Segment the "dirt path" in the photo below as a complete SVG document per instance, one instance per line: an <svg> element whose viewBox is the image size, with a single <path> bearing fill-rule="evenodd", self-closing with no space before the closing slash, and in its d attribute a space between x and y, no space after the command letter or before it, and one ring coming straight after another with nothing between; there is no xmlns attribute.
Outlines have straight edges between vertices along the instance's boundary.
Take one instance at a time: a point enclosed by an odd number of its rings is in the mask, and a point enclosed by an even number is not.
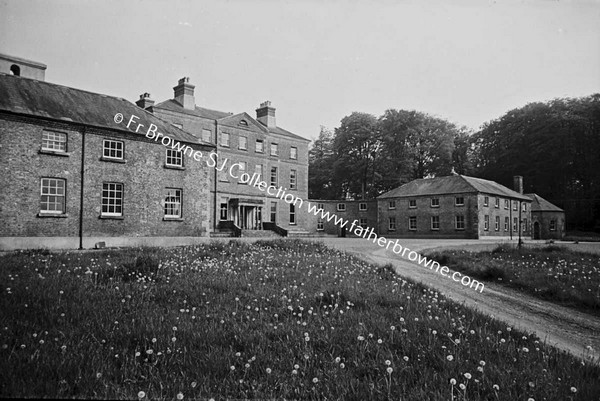
<svg viewBox="0 0 600 401"><path fill-rule="evenodd" d="M382 264L392 263L399 275L421 282L436 289L450 298L501 320L514 327L529 332L535 332L538 337L550 344L579 357L590 357L600 362L600 319L576 311L534 298L530 296L493 283L485 283L485 288L482 293L461 285L450 279L398 256L366 240L352 239L327 239L323 242L332 247L353 253L367 261ZM445 241L409 240L400 240L402 245L416 251L441 247L477 248L494 247L495 243L482 243L482 241L467 241L449 240ZM587 346L592 346L593 351L586 350Z"/></svg>

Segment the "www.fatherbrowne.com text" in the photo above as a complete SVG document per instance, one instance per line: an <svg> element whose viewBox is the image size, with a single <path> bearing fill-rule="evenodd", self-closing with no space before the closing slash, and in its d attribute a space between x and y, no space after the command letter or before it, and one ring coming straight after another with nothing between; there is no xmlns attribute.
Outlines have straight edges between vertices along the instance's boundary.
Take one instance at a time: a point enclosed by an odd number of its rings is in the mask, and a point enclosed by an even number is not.
<svg viewBox="0 0 600 401"><path fill-rule="evenodd" d="M261 180L260 174L256 173L250 175L245 172L238 174L243 166L239 163L230 163L228 158L219 161L219 156L215 151L211 151L205 158L203 153L179 142L159 132L156 125L150 124L144 132L145 125L138 123L139 117L132 114L127 123L126 128L145 135L148 139L161 142L165 147L178 151L199 162L205 160L206 165L219 171L225 170L233 178L258 189L273 197L284 200L287 204L292 204L300 209L305 206L308 213L311 213L324 221L329 222L333 221L335 225L341 228L348 228L356 236L369 240L383 248L407 259L461 284L483 292L484 284L458 272L451 272L447 266L442 266L438 263L400 244L397 239L388 239L375 233L374 229L370 227L364 228L357 224L357 219L351 222L334 214L327 212L308 201L305 204L304 200L281 187L276 187ZM119 123L124 121L122 113L117 113L114 117L114 122Z"/></svg>

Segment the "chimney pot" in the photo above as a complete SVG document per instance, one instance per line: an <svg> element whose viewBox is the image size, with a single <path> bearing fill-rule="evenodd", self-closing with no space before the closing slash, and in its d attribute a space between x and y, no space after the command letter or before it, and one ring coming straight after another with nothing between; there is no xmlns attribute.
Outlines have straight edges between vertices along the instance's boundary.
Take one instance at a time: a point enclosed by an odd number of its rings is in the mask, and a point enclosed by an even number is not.
<svg viewBox="0 0 600 401"><path fill-rule="evenodd" d="M257 120L267 127L272 128L276 127L275 108L271 106L271 102L267 100L261 103L259 108L256 110Z"/></svg>
<svg viewBox="0 0 600 401"><path fill-rule="evenodd" d="M178 81L178 85L174 89L174 100L180 104L186 109L195 109L195 103L194 90L195 86L189 83L189 77L183 77Z"/></svg>
<svg viewBox="0 0 600 401"><path fill-rule="evenodd" d="M136 103L137 106L143 109L146 109L154 105L155 101L151 99L150 94L146 92L140 95L140 98Z"/></svg>

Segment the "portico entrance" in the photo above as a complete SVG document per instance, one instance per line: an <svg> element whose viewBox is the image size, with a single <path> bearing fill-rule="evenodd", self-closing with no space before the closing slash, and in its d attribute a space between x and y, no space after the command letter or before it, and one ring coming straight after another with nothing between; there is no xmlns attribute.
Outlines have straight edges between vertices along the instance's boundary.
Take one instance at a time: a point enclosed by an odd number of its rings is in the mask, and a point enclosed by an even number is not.
<svg viewBox="0 0 600 401"><path fill-rule="evenodd" d="M233 213L233 220L235 225L244 230L262 230L262 213L263 201L261 200L235 198L230 200L230 208Z"/></svg>

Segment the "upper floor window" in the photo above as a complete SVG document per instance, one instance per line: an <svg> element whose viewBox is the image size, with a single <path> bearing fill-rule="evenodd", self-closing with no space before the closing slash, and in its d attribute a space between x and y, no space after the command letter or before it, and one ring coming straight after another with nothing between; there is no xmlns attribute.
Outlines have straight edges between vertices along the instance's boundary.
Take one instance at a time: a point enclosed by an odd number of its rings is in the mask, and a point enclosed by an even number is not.
<svg viewBox="0 0 600 401"><path fill-rule="evenodd" d="M275 186L276 187L278 182L278 178L277 167L271 167L271 176L270 178L271 186Z"/></svg>
<svg viewBox="0 0 600 401"><path fill-rule="evenodd" d="M164 209L164 218L181 218L182 214L181 210L182 200L182 189L174 188L167 188L165 192Z"/></svg>
<svg viewBox="0 0 600 401"><path fill-rule="evenodd" d="M549 229L552 231L555 231L556 229L556 220L553 219L551 220L550 221Z"/></svg>
<svg viewBox="0 0 600 401"><path fill-rule="evenodd" d="M522 211L525 212L527 211L527 205L524 201L522 204Z"/></svg>
<svg viewBox="0 0 600 401"><path fill-rule="evenodd" d="M501 198L497 197L495 199L495 208L499 208L500 206L500 199Z"/></svg>
<svg viewBox="0 0 600 401"><path fill-rule="evenodd" d="M439 202L439 198L431 198L431 207L439 207L440 203Z"/></svg>
<svg viewBox="0 0 600 401"><path fill-rule="evenodd" d="M255 145L255 152L258 153L264 153L264 141L260 139L257 139Z"/></svg>
<svg viewBox="0 0 600 401"><path fill-rule="evenodd" d="M240 120L240 122L238 124L239 126L244 127L248 127L248 122L245 120Z"/></svg>
<svg viewBox="0 0 600 401"><path fill-rule="evenodd" d="M239 138L239 142L238 149L243 150L247 150L247 137L245 136L240 136Z"/></svg>
<svg viewBox="0 0 600 401"><path fill-rule="evenodd" d="M324 208L323 203L317 203L317 210L323 210Z"/></svg>
<svg viewBox="0 0 600 401"><path fill-rule="evenodd" d="M104 139L103 142L103 158L123 160L124 156L124 145L123 141L119 141Z"/></svg>
<svg viewBox="0 0 600 401"><path fill-rule="evenodd" d="M362 202L360 203L359 204L359 210L362 211L366 211L367 209L367 203Z"/></svg>
<svg viewBox="0 0 600 401"><path fill-rule="evenodd" d="M171 167L183 167L183 159L182 152L180 151L175 150L171 149L166 149L166 166Z"/></svg>
<svg viewBox="0 0 600 401"><path fill-rule="evenodd" d="M41 178L41 190L40 213L45 214L65 214L65 204L66 184L66 180L58 178Z"/></svg>
<svg viewBox="0 0 600 401"><path fill-rule="evenodd" d="M221 146L225 147L229 147L230 145L230 134L228 133L221 133Z"/></svg>
<svg viewBox="0 0 600 401"><path fill-rule="evenodd" d="M297 189L297 172L295 169L291 169L293 170L290 170L290 189Z"/></svg>
<svg viewBox="0 0 600 401"><path fill-rule="evenodd" d="M202 129L202 140L205 142L212 142L212 133L210 130L206 129Z"/></svg>
<svg viewBox="0 0 600 401"><path fill-rule="evenodd" d="M249 182L245 181L244 182L243 176L246 172L247 168L247 163L244 161L240 162L238 162L239 167L239 171L238 175L240 178L238 182L240 184L246 184Z"/></svg>
<svg viewBox="0 0 600 401"><path fill-rule="evenodd" d="M463 206L464 204L464 197L456 197L455 200L455 205L458 206Z"/></svg>
<svg viewBox="0 0 600 401"><path fill-rule="evenodd" d="M292 146L290 149L290 159L297 160L297 155L298 157L297 151L297 147Z"/></svg>
<svg viewBox="0 0 600 401"><path fill-rule="evenodd" d="M489 206L489 198L488 196L484 196L484 203L483 201L484 206L487 206L485 207Z"/></svg>
<svg viewBox="0 0 600 401"><path fill-rule="evenodd" d="M278 144L276 143L271 143L270 148L270 155L273 156L278 156Z"/></svg>
<svg viewBox="0 0 600 401"><path fill-rule="evenodd" d="M65 133L50 131L43 131L42 138L42 150L54 151L57 152L67 152L67 136Z"/></svg>
<svg viewBox="0 0 600 401"><path fill-rule="evenodd" d="M509 208L509 200L507 199L505 199L504 203L504 207L507 211Z"/></svg>
<svg viewBox="0 0 600 401"><path fill-rule="evenodd" d="M102 189L102 199L101 216L123 216L123 183L105 182Z"/></svg>
<svg viewBox="0 0 600 401"><path fill-rule="evenodd" d="M396 201L394 200L392 200L388 202L388 207L390 210L395 209L396 209Z"/></svg>
<svg viewBox="0 0 600 401"><path fill-rule="evenodd" d="M263 172L263 168L262 164L258 164L256 165L255 166L255 174L259 175L258 176L258 180L261 180L262 178Z"/></svg>
<svg viewBox="0 0 600 401"><path fill-rule="evenodd" d="M518 209L518 205L517 201L513 201L513 211L517 211Z"/></svg>
<svg viewBox="0 0 600 401"><path fill-rule="evenodd" d="M346 209L346 204L344 203L338 203L337 206L337 210L340 211L345 211Z"/></svg>
<svg viewBox="0 0 600 401"><path fill-rule="evenodd" d="M410 199L409 202L409 208L416 208L417 206L416 199Z"/></svg>

